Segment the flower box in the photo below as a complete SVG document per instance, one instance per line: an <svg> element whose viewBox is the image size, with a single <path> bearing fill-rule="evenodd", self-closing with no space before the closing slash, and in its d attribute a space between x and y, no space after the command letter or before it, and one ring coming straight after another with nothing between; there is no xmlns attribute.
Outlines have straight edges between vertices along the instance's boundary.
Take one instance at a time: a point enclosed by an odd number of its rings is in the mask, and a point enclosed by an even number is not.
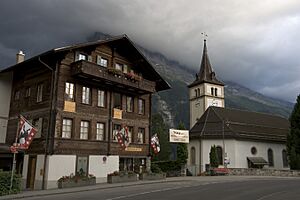
<svg viewBox="0 0 300 200"><path fill-rule="evenodd" d="M144 173L140 174L140 180L159 180L166 179L166 173Z"/></svg>
<svg viewBox="0 0 300 200"><path fill-rule="evenodd" d="M71 174L70 176L64 176L59 179L57 183L58 184L58 188L67 188L83 186L94 185L96 184L96 177L92 175L84 176L75 175L75 176Z"/></svg>
<svg viewBox="0 0 300 200"><path fill-rule="evenodd" d="M119 173L121 174L111 173L113 174L108 174L107 177L107 183L116 183L131 182L138 181L138 174L132 173Z"/></svg>

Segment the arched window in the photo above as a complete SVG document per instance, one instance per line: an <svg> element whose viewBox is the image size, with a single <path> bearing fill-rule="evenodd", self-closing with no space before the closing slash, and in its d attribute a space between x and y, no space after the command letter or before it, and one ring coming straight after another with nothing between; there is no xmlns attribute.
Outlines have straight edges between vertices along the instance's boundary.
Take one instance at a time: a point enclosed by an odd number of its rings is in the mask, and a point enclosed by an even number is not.
<svg viewBox="0 0 300 200"><path fill-rule="evenodd" d="M197 92L198 90L198 96L200 96L200 88L198 88Z"/></svg>
<svg viewBox="0 0 300 200"><path fill-rule="evenodd" d="M274 162L273 151L272 149L268 149L268 158L269 166L272 167L274 166Z"/></svg>
<svg viewBox="0 0 300 200"><path fill-rule="evenodd" d="M190 159L191 157L190 162L191 165L195 165L196 163L196 156L195 147L191 147L190 157L191 155Z"/></svg>
<svg viewBox="0 0 300 200"><path fill-rule="evenodd" d="M193 90L195 91L195 97L197 97L198 96L197 91L197 89Z"/></svg>
<svg viewBox="0 0 300 200"><path fill-rule="evenodd" d="M219 165L223 165L223 152L222 147L218 146L216 148L217 152L218 162Z"/></svg>
<svg viewBox="0 0 300 200"><path fill-rule="evenodd" d="M286 150L282 150L282 155L283 163L283 167L288 167L288 162L287 151Z"/></svg>
<svg viewBox="0 0 300 200"><path fill-rule="evenodd" d="M214 89L215 88L211 87L211 95L214 95Z"/></svg>
<svg viewBox="0 0 300 200"><path fill-rule="evenodd" d="M218 91L216 87L215 90L215 96L218 96Z"/></svg>

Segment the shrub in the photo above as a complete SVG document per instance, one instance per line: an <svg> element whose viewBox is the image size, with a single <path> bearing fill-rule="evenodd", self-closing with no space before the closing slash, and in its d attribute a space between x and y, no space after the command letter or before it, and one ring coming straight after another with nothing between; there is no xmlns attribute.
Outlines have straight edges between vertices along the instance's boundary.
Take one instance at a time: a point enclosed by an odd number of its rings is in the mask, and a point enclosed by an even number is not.
<svg viewBox="0 0 300 200"><path fill-rule="evenodd" d="M11 177L11 173L12 172L8 171L3 172L5 171L0 170L0 196L9 194L10 186ZM15 194L20 192L21 188L21 176L16 174L15 174L13 178L13 182L11 194Z"/></svg>
<svg viewBox="0 0 300 200"><path fill-rule="evenodd" d="M58 179L58 183L63 182L78 182L78 180L84 180L95 179L96 177L94 175L90 174L87 176L79 174L79 173L75 175L73 173L68 176L62 176L62 177Z"/></svg>
<svg viewBox="0 0 300 200"><path fill-rule="evenodd" d="M156 173L161 173L162 171L157 164L151 164L151 172Z"/></svg>

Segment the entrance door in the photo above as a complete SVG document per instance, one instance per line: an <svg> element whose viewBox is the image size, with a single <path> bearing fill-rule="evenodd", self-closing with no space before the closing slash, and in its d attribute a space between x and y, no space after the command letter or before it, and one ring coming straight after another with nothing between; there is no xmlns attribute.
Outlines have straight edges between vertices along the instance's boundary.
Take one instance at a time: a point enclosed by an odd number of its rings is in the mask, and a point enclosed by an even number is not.
<svg viewBox="0 0 300 200"><path fill-rule="evenodd" d="M29 188L33 190L34 188L35 177L36 167L36 163L37 157L35 156L29 156L29 160L28 167L27 177L26 188Z"/></svg>

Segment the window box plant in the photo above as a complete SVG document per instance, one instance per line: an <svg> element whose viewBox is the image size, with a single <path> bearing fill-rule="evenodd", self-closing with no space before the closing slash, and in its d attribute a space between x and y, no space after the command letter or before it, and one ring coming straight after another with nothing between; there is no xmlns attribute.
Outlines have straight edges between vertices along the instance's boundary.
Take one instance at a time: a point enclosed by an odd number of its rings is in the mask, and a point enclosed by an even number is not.
<svg viewBox="0 0 300 200"><path fill-rule="evenodd" d="M92 185L96 184L96 177L94 175L90 174L88 176L76 174L76 175L71 174L68 176L64 176L59 179L57 183L58 183L58 188L66 188L82 186Z"/></svg>
<svg viewBox="0 0 300 200"><path fill-rule="evenodd" d="M131 171L127 172L120 172L116 171L107 175L107 183L116 183L129 182L133 182L138 180L138 174L135 173Z"/></svg>

